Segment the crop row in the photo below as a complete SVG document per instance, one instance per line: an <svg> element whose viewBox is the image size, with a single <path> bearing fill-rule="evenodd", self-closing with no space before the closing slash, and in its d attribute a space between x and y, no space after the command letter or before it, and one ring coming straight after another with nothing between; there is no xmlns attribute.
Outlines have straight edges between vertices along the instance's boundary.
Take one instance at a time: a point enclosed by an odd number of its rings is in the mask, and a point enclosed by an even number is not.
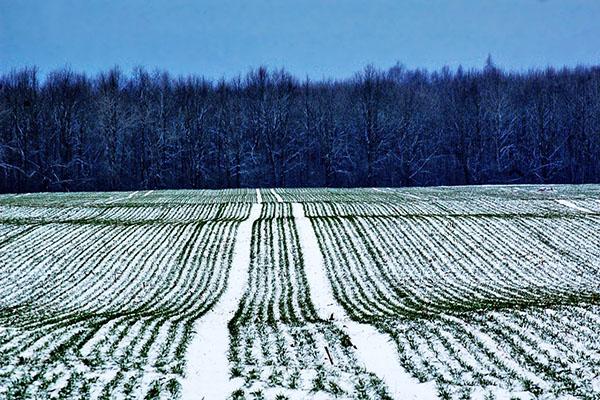
<svg viewBox="0 0 600 400"><path fill-rule="evenodd" d="M435 381L441 398L480 396L508 396L522 391L547 396L574 395L580 398L592 398L600 393L596 372L600 366L597 338L593 332L597 329L599 300L600 244L590 238L597 236L598 217L594 216L501 215L451 215L417 216L381 215L381 204L362 204L363 211L358 215L331 216L331 205L304 204L318 237L335 297L355 320L372 324L387 334L397 343L399 357L405 369L422 382ZM568 332L569 345L559 338Z"/></svg>
<svg viewBox="0 0 600 400"><path fill-rule="evenodd" d="M154 207L193 204L238 203L256 203L256 191L246 189L225 189L220 191L208 190L162 190L158 191L150 190L131 192L94 192L56 193L16 194L0 195L0 206L60 207L88 207L112 205L117 205L143 207Z"/></svg>
<svg viewBox="0 0 600 400"><path fill-rule="evenodd" d="M248 286L235 315L229 324L231 342L229 356L232 378L240 380L240 388L231 394L233 399L252 398L305 398L312 395L328 398L388 398L382 381L358 365L352 344L346 334L331 322L319 318L310 299L310 289L307 282L302 254L299 249L299 238L291 214L290 204L264 203L261 217L253 226Z"/></svg>
<svg viewBox="0 0 600 400"><path fill-rule="evenodd" d="M180 381L185 369L185 351L193 333L193 322L211 309L225 289L237 227L250 211L248 206L217 204L201 213L207 220L192 222L193 216L181 214L181 218L187 218L187 224L171 223L140 224L135 221L148 216L136 208L130 209L136 212L119 216L119 223L98 223L93 219L87 221L16 225L18 233L12 228L0 229L0 347L0 398L111 398L174 397L179 391ZM223 218L224 209L229 215Z"/></svg>
<svg viewBox="0 0 600 400"><path fill-rule="evenodd" d="M133 224L156 223L162 224L177 223L196 223L202 221L212 221L241 220L249 211L250 203L219 203L214 205L204 204L153 207L143 206L145 207L115 205L100 207L49 207L11 206L0 206L0 223L23 224L68 223L119 224Z"/></svg>

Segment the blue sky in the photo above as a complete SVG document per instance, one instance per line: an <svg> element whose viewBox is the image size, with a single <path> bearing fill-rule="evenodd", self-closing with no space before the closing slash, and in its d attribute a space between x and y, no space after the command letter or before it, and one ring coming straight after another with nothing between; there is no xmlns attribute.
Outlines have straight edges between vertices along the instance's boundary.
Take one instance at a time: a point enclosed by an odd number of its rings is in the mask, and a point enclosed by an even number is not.
<svg viewBox="0 0 600 400"><path fill-rule="evenodd" d="M118 65L126 72L139 65L151 69L165 69L175 74L192 73L214 78L235 76L259 65L283 67L298 76L345 78L370 63L387 68L399 62L411 68L438 69L444 65L482 66L488 53L503 67L520 70L535 67L600 63L600 0L420 0L272 1L268 0L244 1L197 1L181 0L159 1L80 1L56 0L34 1L0 0L0 73L15 67L37 65L43 73L67 65L77 71L95 72Z"/></svg>

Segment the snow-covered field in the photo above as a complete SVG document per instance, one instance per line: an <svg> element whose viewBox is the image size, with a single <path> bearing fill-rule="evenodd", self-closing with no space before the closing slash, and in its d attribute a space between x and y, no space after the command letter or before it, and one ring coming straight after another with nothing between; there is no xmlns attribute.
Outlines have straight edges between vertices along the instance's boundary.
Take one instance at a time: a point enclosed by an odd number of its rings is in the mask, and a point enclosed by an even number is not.
<svg viewBox="0 0 600 400"><path fill-rule="evenodd" d="M0 399L55 398L94 399L174 398L195 399L429 399L433 398L520 399L600 399L600 186L499 186L404 189L380 188L348 189L259 189L0 195Z"/></svg>

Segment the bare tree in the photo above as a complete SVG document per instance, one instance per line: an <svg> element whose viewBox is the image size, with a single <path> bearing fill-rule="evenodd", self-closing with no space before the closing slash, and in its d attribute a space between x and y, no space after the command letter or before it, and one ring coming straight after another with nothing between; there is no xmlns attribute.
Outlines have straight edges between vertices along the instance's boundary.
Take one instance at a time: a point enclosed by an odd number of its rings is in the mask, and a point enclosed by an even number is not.
<svg viewBox="0 0 600 400"><path fill-rule="evenodd" d="M571 183L597 182L600 176L600 67L583 67L506 73L494 65L490 56L482 69L443 69L439 71L407 70L399 64L384 72L370 65L348 80L299 81L285 71L257 68L245 76L216 82L193 76L173 78L164 72L149 73L140 67L127 76L115 68L91 77L65 69L53 72L40 82L36 69L24 69L0 75L0 192L48 190L107 190L150 188L189 188L261 186L332 186L385 185L400 186L453 184L554 182Z"/></svg>

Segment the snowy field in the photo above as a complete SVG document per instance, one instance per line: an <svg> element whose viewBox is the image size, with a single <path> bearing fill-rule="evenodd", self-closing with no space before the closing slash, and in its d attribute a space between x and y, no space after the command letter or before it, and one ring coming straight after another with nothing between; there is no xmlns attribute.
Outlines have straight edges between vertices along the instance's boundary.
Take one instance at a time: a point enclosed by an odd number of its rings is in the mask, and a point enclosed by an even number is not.
<svg viewBox="0 0 600 400"><path fill-rule="evenodd" d="M600 399L600 186L580 186L501 186L407 189L249 189L214 191L145 191L137 192L0 195L0 399L72 398L77 399L410 399Z"/></svg>

